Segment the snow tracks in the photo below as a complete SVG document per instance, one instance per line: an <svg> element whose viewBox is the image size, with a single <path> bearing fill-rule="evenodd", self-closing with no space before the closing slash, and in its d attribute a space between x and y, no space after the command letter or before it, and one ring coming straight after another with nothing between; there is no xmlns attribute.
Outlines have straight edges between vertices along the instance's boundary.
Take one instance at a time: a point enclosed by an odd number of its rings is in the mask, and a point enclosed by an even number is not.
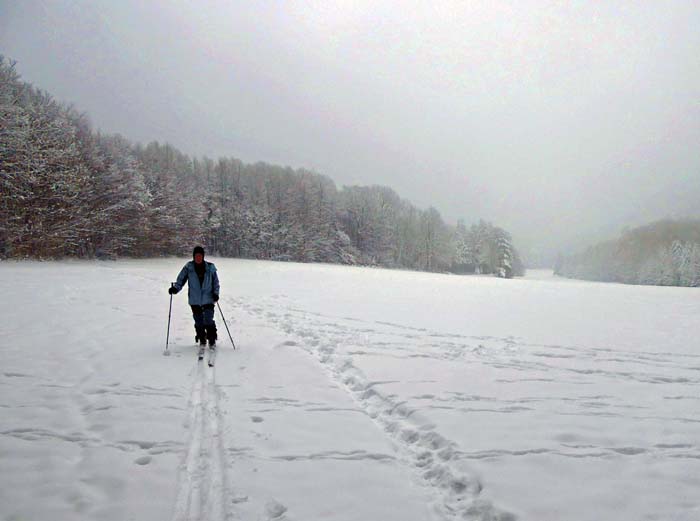
<svg viewBox="0 0 700 521"><path fill-rule="evenodd" d="M189 403L189 416L187 421L190 435L185 458L180 470L178 491L172 521L225 521L228 517L225 508L225 458L220 424L219 397L215 382L215 367L207 367L204 361L197 363L193 370L194 376Z"/></svg>
<svg viewBox="0 0 700 521"><path fill-rule="evenodd" d="M330 378L347 391L355 401L389 438L397 453L398 460L413 470L417 482L425 487L438 518L448 520L493 521L512 521L516 519L512 514L502 511L480 497L482 485L479 479L460 461L458 448L455 443L439 433L434 425L417 410L398 400L394 395L380 391L381 385L392 382L369 381L358 367L354 364L352 356L342 353L338 346L357 346L358 338L367 338L370 331L359 324L351 327L329 320L322 316L294 309L278 314L267 308L252 308L252 313L262 316L274 323L288 334L297 338L300 346L315 355L328 372ZM290 340L288 345L297 344Z"/></svg>

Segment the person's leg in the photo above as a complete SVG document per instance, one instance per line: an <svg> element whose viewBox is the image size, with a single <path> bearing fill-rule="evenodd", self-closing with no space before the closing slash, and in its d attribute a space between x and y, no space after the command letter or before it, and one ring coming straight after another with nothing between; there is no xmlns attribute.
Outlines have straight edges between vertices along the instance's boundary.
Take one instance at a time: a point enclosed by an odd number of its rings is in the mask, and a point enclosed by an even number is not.
<svg viewBox="0 0 700 521"><path fill-rule="evenodd" d="M204 326L206 330L206 336L209 342L209 346L213 348L215 345L217 337L217 330L216 325L214 319L214 304L208 304L203 306L203 320Z"/></svg>
<svg viewBox="0 0 700 521"><path fill-rule="evenodd" d="M197 337L201 346L206 345L206 338L205 321L202 306L192 305L191 307L195 324L196 334Z"/></svg>

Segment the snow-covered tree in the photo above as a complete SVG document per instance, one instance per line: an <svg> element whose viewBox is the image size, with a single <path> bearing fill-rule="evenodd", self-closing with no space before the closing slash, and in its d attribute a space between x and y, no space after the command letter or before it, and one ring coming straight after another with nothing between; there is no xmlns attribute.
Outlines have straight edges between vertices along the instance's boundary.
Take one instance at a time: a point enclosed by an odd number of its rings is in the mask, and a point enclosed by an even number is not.
<svg viewBox="0 0 700 521"><path fill-rule="evenodd" d="M121 256L147 256L188 253L193 243L203 243L211 253L227 256L319 262L357 263L424 270L445 270L463 262L475 269L508 276L517 257L506 234L494 235L494 227L484 222L468 231L462 222L456 230L445 223L436 208L419 209L385 186L351 186L338 191L332 180L318 173L259 163L245 164L235 158L190 158L168 143L133 144L121 137L94 133L84 116L21 80L13 64L0 57L0 257Z"/></svg>

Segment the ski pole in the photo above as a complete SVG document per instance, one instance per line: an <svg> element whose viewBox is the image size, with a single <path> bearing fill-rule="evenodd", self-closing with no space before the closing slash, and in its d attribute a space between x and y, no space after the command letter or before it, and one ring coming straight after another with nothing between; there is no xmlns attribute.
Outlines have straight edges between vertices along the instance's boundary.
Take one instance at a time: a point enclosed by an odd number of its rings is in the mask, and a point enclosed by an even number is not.
<svg viewBox="0 0 700 521"><path fill-rule="evenodd" d="M228 334L233 346L234 350L236 350L236 347L226 322L225 319L224 315L221 309L218 300L217 302L217 306L220 312L222 319L227 330Z"/></svg>
<svg viewBox="0 0 700 521"><path fill-rule="evenodd" d="M163 353L164 356L169 356L170 354L168 349L169 337L169 330L171 318L172 302L172 298L173 296L171 292L170 297L170 302L168 320L167 332L166 341L165 351ZM175 284L171 282L171 289L174 285Z"/></svg>

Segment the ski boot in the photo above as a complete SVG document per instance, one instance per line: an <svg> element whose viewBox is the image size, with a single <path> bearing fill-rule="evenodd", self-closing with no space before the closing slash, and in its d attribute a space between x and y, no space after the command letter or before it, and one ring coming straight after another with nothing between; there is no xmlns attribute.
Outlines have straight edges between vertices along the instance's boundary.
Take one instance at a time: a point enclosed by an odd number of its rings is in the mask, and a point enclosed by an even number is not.
<svg viewBox="0 0 700 521"><path fill-rule="evenodd" d="M203 360L206 346L206 335L204 327L196 327L197 331L196 339L199 341L198 360Z"/></svg>
<svg viewBox="0 0 700 521"><path fill-rule="evenodd" d="M213 367L215 362L216 354L216 346L217 332L215 324L210 326L206 326L206 331L209 344L209 356L208 363L209 367Z"/></svg>

